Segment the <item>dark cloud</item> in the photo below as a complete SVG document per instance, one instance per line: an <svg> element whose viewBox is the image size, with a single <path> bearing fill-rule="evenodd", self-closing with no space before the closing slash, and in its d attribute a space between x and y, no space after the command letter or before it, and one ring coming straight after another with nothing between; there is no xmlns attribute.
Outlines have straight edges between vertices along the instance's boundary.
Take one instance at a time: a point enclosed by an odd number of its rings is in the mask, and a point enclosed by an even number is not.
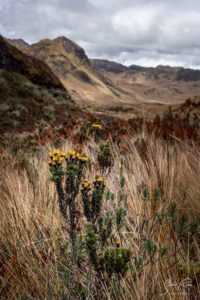
<svg viewBox="0 0 200 300"><path fill-rule="evenodd" d="M138 64L150 66L154 66L159 64L180 65L188 67L200 68L200 41L199 37L200 19L200 1L194 0L102 0L7 0L0 0L0 32L4 35L11 38L23 38L31 43L44 38L53 38L61 35L65 35L83 46L90 57L95 57L111 59L127 64Z"/></svg>

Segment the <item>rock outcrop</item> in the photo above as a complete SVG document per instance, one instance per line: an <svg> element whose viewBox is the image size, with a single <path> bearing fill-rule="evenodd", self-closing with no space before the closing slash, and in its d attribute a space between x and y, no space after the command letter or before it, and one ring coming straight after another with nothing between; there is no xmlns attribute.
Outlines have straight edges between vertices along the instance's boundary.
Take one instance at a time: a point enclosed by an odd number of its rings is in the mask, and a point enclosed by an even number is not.
<svg viewBox="0 0 200 300"><path fill-rule="evenodd" d="M8 71L14 71L26 76L29 80L36 84L43 85L49 87L64 88L60 80L44 62L32 56L25 53L16 47L7 40L0 36L0 69L4 69Z"/></svg>

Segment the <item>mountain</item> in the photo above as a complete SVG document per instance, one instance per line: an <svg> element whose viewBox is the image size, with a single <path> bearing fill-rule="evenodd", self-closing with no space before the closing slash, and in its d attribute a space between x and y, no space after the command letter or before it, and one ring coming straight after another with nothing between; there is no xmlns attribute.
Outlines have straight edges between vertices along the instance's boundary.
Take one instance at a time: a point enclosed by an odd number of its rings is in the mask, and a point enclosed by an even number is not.
<svg viewBox="0 0 200 300"><path fill-rule="evenodd" d="M148 79L154 80L156 81L161 79L164 80L181 81L185 82L198 81L200 80L200 70L186 69L182 67L177 67L163 66L161 65L157 67L153 68L141 67L133 65L127 68L131 72L139 73L143 73L146 77Z"/></svg>
<svg viewBox="0 0 200 300"><path fill-rule="evenodd" d="M100 108L108 107L112 102L116 103L120 102L119 97L124 94L119 88L114 85L111 80L93 68L93 67L83 48L65 37L60 37L51 40L49 39L42 40L35 44L23 47L23 42L14 40L13 42L21 50L25 53L43 61L47 64L52 71L59 79L63 85L69 92L72 97L82 108L96 111Z"/></svg>
<svg viewBox="0 0 200 300"><path fill-rule="evenodd" d="M22 51L24 48L28 48L30 46L27 42L22 39L13 39L15 40L11 39L7 39L8 42L12 44L12 45L21 49Z"/></svg>
<svg viewBox="0 0 200 300"><path fill-rule="evenodd" d="M200 70L185 69L181 67L159 66L154 68L152 67L143 67L135 65L127 66L110 61L95 59L91 59L91 64L97 71L101 72L111 80L115 86L119 87L131 95L141 103L142 101L145 105L148 111L149 104L153 104L159 106L159 104L170 104L170 105L182 103L186 99L200 94Z"/></svg>
<svg viewBox="0 0 200 300"><path fill-rule="evenodd" d="M176 67L164 66L160 65L156 67L144 67L136 65L134 65L126 66L112 61L97 59L91 59L90 61L93 67L98 71L102 72L106 74L108 72L115 73L119 74L120 73L126 72L132 74L138 74L136 75L142 74L148 79L157 80L161 79L170 80L190 82L191 81L199 81L200 79L200 70L195 70L187 68L188 69L181 67Z"/></svg>
<svg viewBox="0 0 200 300"><path fill-rule="evenodd" d="M112 61L97 59L90 59L90 61L92 65L97 71L104 72L108 72L119 73L124 72L128 70L128 67L125 66L119 63L114 62Z"/></svg>
<svg viewBox="0 0 200 300"><path fill-rule="evenodd" d="M159 66L155 68L144 67L136 65L126 66L112 61L97 59L89 59L83 48L74 42L65 37L59 37L55 39L45 39L29 46L24 40L6 40L5 42L11 47L18 50L18 54L25 58L25 62L30 61L34 61L33 65L37 67L37 73L42 72L41 77L46 78L47 74L56 80L58 85L63 87L74 100L80 108L93 113L126 118L136 117L144 113L147 118L151 118L156 114L165 110L165 105L174 105L182 103L188 98L200 95L200 71L166 66ZM34 77L27 73L31 68L26 65L26 74L33 81ZM46 69L45 73L40 69Z"/></svg>
<svg viewBox="0 0 200 300"><path fill-rule="evenodd" d="M16 47L1 36L0 37L0 69L4 69L8 71L13 71L25 75L28 79L34 83L46 86L60 88L64 88L60 80L44 62L19 50L20 49Z"/></svg>
<svg viewBox="0 0 200 300"><path fill-rule="evenodd" d="M63 90L78 104L80 108L88 112L103 114L107 114L116 115L116 110L114 109L123 106L125 96L127 96L126 91L124 92L118 87L114 85L110 79L94 69L91 64L90 61L82 48L72 41L64 37L60 37L53 40L46 39L32 45L28 45L24 40L9 40L1 37L0 42L0 69L16 72L24 76L34 84L46 86L48 88L55 87ZM134 107L133 112L139 113Z"/></svg>
<svg viewBox="0 0 200 300"><path fill-rule="evenodd" d="M23 49L30 47L21 41L10 41L0 36L0 140L5 140L2 133L11 132L16 138L16 134L26 131L33 132L36 128L39 130L46 126L59 126L64 123L70 124L81 118L87 117L85 113L80 110L77 106L69 93L62 83L60 79L44 61L31 55L31 54Z"/></svg>

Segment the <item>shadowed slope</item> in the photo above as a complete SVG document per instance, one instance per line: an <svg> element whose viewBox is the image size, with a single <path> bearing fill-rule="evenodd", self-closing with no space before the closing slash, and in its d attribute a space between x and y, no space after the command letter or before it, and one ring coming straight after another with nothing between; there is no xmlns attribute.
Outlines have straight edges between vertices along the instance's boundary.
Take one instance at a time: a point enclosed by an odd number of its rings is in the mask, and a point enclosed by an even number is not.
<svg viewBox="0 0 200 300"><path fill-rule="evenodd" d="M1 36L0 37L0 69L3 69L20 73L26 76L34 83L46 86L51 87L63 88L62 84L59 79L44 62L21 51L16 47Z"/></svg>

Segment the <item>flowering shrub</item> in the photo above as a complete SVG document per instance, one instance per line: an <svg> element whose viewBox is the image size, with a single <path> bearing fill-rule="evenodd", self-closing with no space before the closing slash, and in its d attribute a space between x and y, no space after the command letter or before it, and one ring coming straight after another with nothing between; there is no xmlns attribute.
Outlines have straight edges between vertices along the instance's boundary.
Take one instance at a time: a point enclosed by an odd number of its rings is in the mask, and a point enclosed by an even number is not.
<svg viewBox="0 0 200 300"><path fill-rule="evenodd" d="M95 270L99 274L103 274L106 279L105 272L110 279L113 275L124 276L128 268L128 264L130 260L131 254L130 250L125 248L121 247L121 239L120 233L122 228L125 223L124 221L126 214L126 210L121 205L122 199L119 199L117 207L112 211L102 212L103 203L106 184L102 176L96 176L95 180L93 183L93 189L88 180L85 180L81 189L84 213L88 223L87 226L86 245L90 260ZM108 191L106 196L106 200L113 199L113 194ZM120 238L115 238L116 233ZM114 247L113 248L113 242L114 240Z"/></svg>
<svg viewBox="0 0 200 300"><path fill-rule="evenodd" d="M91 187L90 183L86 180L84 182L81 189L82 197L83 201L84 213L88 222L92 222L95 223L100 213L101 208L102 204L104 190L106 185L106 183L101 176L96 176L96 178L94 182L93 183L93 191L92 196L90 193Z"/></svg>
<svg viewBox="0 0 200 300"><path fill-rule="evenodd" d="M128 264L130 260L130 256L131 254L129 250L124 248L110 248L106 250L105 255L105 266L107 273L111 276L114 274L120 274L124 275L127 271L128 267Z"/></svg>
<svg viewBox="0 0 200 300"><path fill-rule="evenodd" d="M49 153L49 163L50 169L52 176L52 180L55 184L59 202L59 207L62 214L66 221L69 225L69 230L72 246L72 253L73 275L73 281L76 281L77 250L76 247L77 235L78 229L77 227L79 214L77 213L76 198L79 192L79 188L81 183L85 166L88 160L88 156L82 155L78 152L74 150L71 150L68 155L64 152L60 152L59 150L55 149L54 151ZM65 184L63 188L63 186L64 176L65 178ZM67 163L63 166L64 161Z"/></svg>
<svg viewBox="0 0 200 300"><path fill-rule="evenodd" d="M1 284L0 299L26 299L113 299L117 300L134 298L141 299L155 299L164 294L167 299L174 296L182 300L183 292L186 299L199 299L200 253L200 221L198 213L199 209L199 144L190 141L183 143L177 140L173 144L144 135L137 140L145 142L135 148L136 136L128 141L128 153L121 155L121 146L114 146L115 168L110 172L100 172L94 150L99 147L89 138L86 146L91 152L91 163L80 150L63 152L56 149L49 153L49 171L44 165L43 155L39 153L41 146L36 153L30 149L26 152L23 148L18 152L1 152L0 198L1 204L1 226L0 277ZM103 191L98 196L100 206L95 207L93 195L99 190ZM190 287L182 285L188 277L191 281ZM57 137L56 147L65 142ZM51 186L47 187L48 177L52 178ZM73 236L69 231L73 228ZM55 203L59 205L55 210ZM74 140L75 145L80 143Z"/></svg>
<svg viewBox="0 0 200 300"><path fill-rule="evenodd" d="M73 203L78 193L81 182L82 177L85 164L88 160L88 157L79 153L74 150L71 150L68 155L64 152L60 152L60 151L56 149L52 152L49 152L49 159L48 164L49 162L50 169L52 176L52 180L55 184L58 195L59 200L59 204L61 212L66 219L67 217L67 205ZM64 174L66 177L66 184L64 189L62 183ZM65 172L63 166L64 160L66 163L66 167Z"/></svg>
<svg viewBox="0 0 200 300"><path fill-rule="evenodd" d="M94 139L95 142L99 142L99 141L101 137L102 125L97 123L95 123L94 125L93 123L91 130L92 128L92 131Z"/></svg>
<svg viewBox="0 0 200 300"><path fill-rule="evenodd" d="M86 164L89 160L87 156L80 154L78 151L72 150L67 154L56 149L49 153L49 165L52 178L51 178L55 185L58 196L59 207L62 214L69 227L69 232L71 241L72 249L73 283L77 284L77 264L78 258L77 247L78 235L80 231L79 225L79 218L80 214L78 213L76 200L80 191L82 201L83 211L86 222L86 235L81 238L90 262L93 267L94 272L100 276L106 278L108 284L110 278L116 275L120 278L126 274L131 255L130 250L121 246L121 241L120 231L124 224L126 213L125 209L119 206L123 200L120 198L118 206L111 211L103 211L104 197L107 201L113 198L113 194L108 191L105 198L106 182L102 176L97 175L92 184L88 180L84 179L84 172ZM111 152L109 142L104 142L100 144L100 152L98 155L99 166L101 171L111 167ZM117 234L120 238L116 237ZM124 189L124 181L123 186Z"/></svg>

